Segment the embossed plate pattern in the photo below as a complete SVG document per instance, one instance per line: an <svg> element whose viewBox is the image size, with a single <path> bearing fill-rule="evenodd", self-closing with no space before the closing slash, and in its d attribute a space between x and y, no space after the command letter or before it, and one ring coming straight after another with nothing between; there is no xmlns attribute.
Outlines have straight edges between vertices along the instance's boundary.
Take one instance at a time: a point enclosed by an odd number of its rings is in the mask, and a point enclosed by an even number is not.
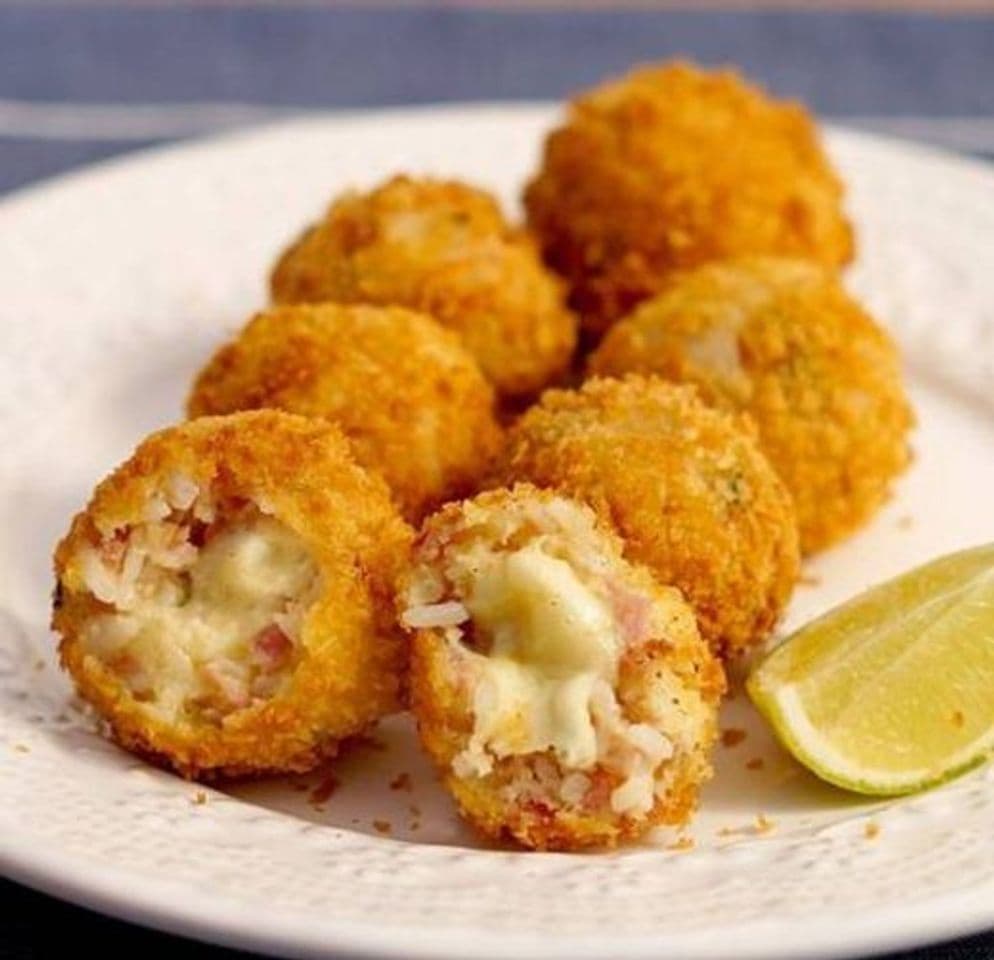
<svg viewBox="0 0 994 960"><path fill-rule="evenodd" d="M405 719L386 723L377 743L356 748L336 769L337 787L321 775L203 791L133 759L99 738L55 668L46 622L50 548L95 481L148 430L177 418L188 379L210 349L263 300L265 271L276 250L339 189L402 169L462 176L492 187L511 204L553 114L545 107L477 107L308 120L118 162L30 190L0 204L0 426L5 440L0 472L0 860L12 877L132 919L224 942L300 956L511 957L835 957L897 947L994 926L994 777L989 767L929 795L870 804L818 784L776 748L740 695L728 704L723 724L744 731L746 739L718 750L718 773L692 829L609 855L538 855L484 848L461 827L418 752ZM813 564L789 614L796 624L861 588L938 553L994 538L994 262L994 174L983 167L909 146L833 130L829 144L851 187L850 206L860 229L861 255L850 282L898 336L906 354L918 417L915 466L871 528Z"/></svg>

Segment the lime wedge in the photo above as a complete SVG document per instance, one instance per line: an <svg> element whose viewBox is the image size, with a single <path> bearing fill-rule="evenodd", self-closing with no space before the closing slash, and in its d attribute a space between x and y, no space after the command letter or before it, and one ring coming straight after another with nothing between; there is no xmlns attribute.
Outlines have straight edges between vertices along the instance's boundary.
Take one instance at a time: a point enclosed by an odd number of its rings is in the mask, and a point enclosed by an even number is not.
<svg viewBox="0 0 994 960"><path fill-rule="evenodd" d="M822 779L860 793L892 796L931 787L977 765L994 752L994 543L942 557L865 592L800 629L758 664L747 681L748 693L786 748Z"/></svg>

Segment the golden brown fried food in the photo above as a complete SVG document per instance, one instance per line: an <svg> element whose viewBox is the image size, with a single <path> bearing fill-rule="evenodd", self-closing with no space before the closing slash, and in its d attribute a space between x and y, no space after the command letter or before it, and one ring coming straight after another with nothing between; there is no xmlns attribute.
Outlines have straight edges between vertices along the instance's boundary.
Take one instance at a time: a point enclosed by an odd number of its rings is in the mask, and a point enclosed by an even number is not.
<svg viewBox="0 0 994 960"><path fill-rule="evenodd" d="M381 716L398 709L405 650L392 605L397 578L410 545L411 532L398 515L382 480L358 467L340 430L330 424L272 410L197 420L153 434L97 488L87 508L77 516L55 553L56 588L53 626L61 635L60 656L82 696L94 705L120 743L192 777L305 770L335 753L339 739L361 732Z"/></svg>
<svg viewBox="0 0 994 960"><path fill-rule="evenodd" d="M334 420L351 440L360 464L383 475L406 516L414 522L445 501L471 493L500 447L502 432L495 419L493 390L457 336L426 315L400 308L319 304L275 307L254 317L234 341L221 348L197 378L187 407L191 417L257 408L273 408Z"/></svg>
<svg viewBox="0 0 994 960"><path fill-rule="evenodd" d="M350 303L393 304L425 311L459 334L499 393L510 396L535 393L568 368L576 338L576 319L564 306L561 282L544 268L530 240L509 227L491 195L459 182L397 177L368 193L345 193L332 206L323 220L305 233L281 257L272 274L272 295L277 302L311 302L327 300Z"/></svg>
<svg viewBox="0 0 994 960"><path fill-rule="evenodd" d="M659 379L630 376L621 380L591 379L578 391L551 390L514 425L497 472L500 482L524 481L559 490L586 502L615 526L626 544L626 557L646 565L661 583L677 586L695 609L702 635L722 657L740 653L761 641L775 625L792 592L799 568L797 528L790 496L757 445L754 428L749 419L708 408L691 387L671 385Z"/></svg>
<svg viewBox="0 0 994 960"><path fill-rule="evenodd" d="M547 260L572 286L572 302L589 333L597 335L641 300L653 294L670 270L742 254L792 254L832 265L846 263L853 254L853 234L841 208L843 188L825 156L811 118L801 106L774 100L730 71L708 72L682 62L667 66L646 67L591 90L572 103L566 121L548 137L542 167L524 194L528 215Z"/></svg>
<svg viewBox="0 0 994 960"><path fill-rule="evenodd" d="M711 265L671 277L663 292L613 327L589 362L593 374L652 373L696 385L707 402L724 409L749 413L757 424L761 446L794 498L803 551L811 552L830 545L866 522L888 495L893 480L910 462L907 434L914 419L903 389L899 358L892 340L846 292L831 272L805 261L765 258Z"/></svg>
<svg viewBox="0 0 994 960"><path fill-rule="evenodd" d="M657 824L682 824L694 809L698 785L709 777L718 702L725 686L722 669L698 634L693 613L677 589L657 584L647 569L624 560L620 539L587 508L563 496L521 485L446 507L427 521L418 538L409 581L401 599L402 619L415 633L412 656L412 700L421 739L467 819L489 837L507 836L533 848L574 849L634 839Z"/></svg>

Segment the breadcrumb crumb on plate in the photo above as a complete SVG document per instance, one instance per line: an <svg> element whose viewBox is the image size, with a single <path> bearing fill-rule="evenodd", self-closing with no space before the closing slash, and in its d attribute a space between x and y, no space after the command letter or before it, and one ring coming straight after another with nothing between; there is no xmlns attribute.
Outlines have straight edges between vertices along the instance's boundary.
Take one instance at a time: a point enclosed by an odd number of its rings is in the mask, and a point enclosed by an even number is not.
<svg viewBox="0 0 994 960"><path fill-rule="evenodd" d="M391 790L399 790L407 792L411 792L413 786L411 777L409 773L403 772L390 781L389 786Z"/></svg>
<svg viewBox="0 0 994 960"><path fill-rule="evenodd" d="M747 737L747 731L739 728L724 728L721 733L721 745L727 748L734 748L743 742Z"/></svg>

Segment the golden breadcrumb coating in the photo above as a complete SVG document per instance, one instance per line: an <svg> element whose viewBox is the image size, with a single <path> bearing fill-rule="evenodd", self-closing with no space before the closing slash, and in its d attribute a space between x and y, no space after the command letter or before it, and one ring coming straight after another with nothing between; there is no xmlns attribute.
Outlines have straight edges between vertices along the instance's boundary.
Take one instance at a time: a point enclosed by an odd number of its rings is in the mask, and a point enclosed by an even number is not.
<svg viewBox="0 0 994 960"><path fill-rule="evenodd" d="M815 125L801 105L774 100L730 70L709 72L685 63L640 68L618 80L594 88L572 102L565 122L548 137L542 167L524 193L529 222L539 239L545 258L572 285L572 304L581 314L585 329L595 336L644 298L653 294L669 271L741 254L793 254L837 266L853 256L853 233L841 207L843 187L822 150Z"/></svg>
<svg viewBox="0 0 994 960"><path fill-rule="evenodd" d="M590 360L590 372L601 375L654 374L696 385L706 402L727 410L748 412L757 424L762 448L794 498L802 549L810 553L828 546L865 523L888 496L893 479L910 463L908 433L914 418L903 388L899 357L893 341L845 291L832 273L807 261L761 258L713 265L671 276L662 292L612 328Z"/></svg>
<svg viewBox="0 0 994 960"><path fill-rule="evenodd" d="M576 318L564 307L562 283L544 268L530 239L509 227L493 198L483 191L458 182L402 177L393 178L368 193L345 193L331 207L323 220L304 233L280 258L272 274L272 295L276 302L339 301L403 306L427 312L461 336L483 371L502 395L515 396L535 393L559 376L569 365L576 339Z"/></svg>
<svg viewBox="0 0 994 960"><path fill-rule="evenodd" d="M338 741L361 731L400 705L400 685L406 657L403 638L395 623L393 596L412 533L399 516L381 479L358 467L340 430L330 424L271 410L199 419L152 434L98 488L55 551L56 589L52 627L61 635L60 654L81 695L95 707L119 743L191 777L306 770L336 752ZM253 631L249 638L236 635L239 624Z"/></svg>
<svg viewBox="0 0 994 960"><path fill-rule="evenodd" d="M512 839L530 848L567 850L613 845L638 838L657 825L685 823L695 809L699 785L711 777L710 757L717 731L717 708L724 689L724 672L698 633L692 611L675 588L658 585L646 569L623 560L621 540L586 507L567 498L523 484L447 506L427 520L418 537L406 588L400 597L401 616L412 622L411 697L420 737L467 820L488 837ZM526 555L533 564L536 552L547 562L566 564L571 591L582 585L581 605L570 605L570 591L533 595L536 582L548 589L549 577L542 569L517 587L533 596L524 616L514 620L515 598L503 584L501 621L488 623L479 604L494 570L505 570ZM595 653L610 652L601 676L576 671L575 651L593 642ZM599 633L590 636L590 613L581 611L584 600L607 611ZM571 713L597 740L587 746L566 723ZM558 651L550 637L558 632L548 616L564 627ZM549 731L542 727L545 706L555 719Z"/></svg>
<svg viewBox="0 0 994 960"><path fill-rule="evenodd" d="M500 448L502 433L495 416L493 390L457 336L427 316L401 308L327 304L277 306L254 317L234 340L221 348L197 377L188 405L190 417L272 407L308 416L323 416L336 422L353 443L357 459L365 467L378 471L386 480L406 517L415 522L441 503L471 493Z"/></svg>
<svg viewBox="0 0 994 960"><path fill-rule="evenodd" d="M497 474L497 481L525 481L562 491L583 500L614 525L626 543L626 556L649 567L660 581L680 588L696 610L702 635L721 656L733 656L759 643L776 624L792 592L799 570L798 536L791 498L759 448L750 419L707 408L691 387L671 385L657 378L630 376L620 380L592 378L578 391L551 390L513 426Z"/></svg>

